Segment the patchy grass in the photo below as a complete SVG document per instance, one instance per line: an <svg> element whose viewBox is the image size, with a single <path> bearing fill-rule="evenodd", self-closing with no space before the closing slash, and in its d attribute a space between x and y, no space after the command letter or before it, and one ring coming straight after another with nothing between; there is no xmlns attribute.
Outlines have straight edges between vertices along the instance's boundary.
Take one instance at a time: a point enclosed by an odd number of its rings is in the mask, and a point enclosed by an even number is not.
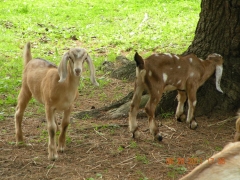
<svg viewBox="0 0 240 180"><path fill-rule="evenodd" d="M176 129L176 132L166 126L162 126L160 131L164 133L164 143L153 142L151 136L148 131L143 131L141 139L133 141L128 133L126 119L113 120L109 121L94 119L86 114L82 121L71 118L71 124L68 129L66 152L59 154L59 160L55 162L48 162L47 157L47 144L48 136L43 106L32 99L26 111L23 122L24 139L27 145L19 147L15 147L14 127L13 116L19 91L21 84L22 66L22 49L26 42L31 41L33 48L32 52L34 57L40 57L59 65L62 55L70 47L83 47L87 49L94 61L97 71L97 76L100 87L93 87L89 81L89 72L85 70L79 87L80 95L75 104L74 111L88 110L93 106L97 107L108 104L119 99L127 93L132 85L128 82L111 79L98 68L104 60L115 61L116 56L123 55L131 59L136 49L146 56L154 52L166 52L181 53L186 50L192 41L199 16L200 8L200 0L156 0L150 1L136 0L132 1L126 0L103 1L95 0L90 1L77 0L39 1L35 0L13 1L2 0L0 10L0 46L1 50L0 73L0 121L2 129L0 133L2 138L0 142L2 155L0 161L4 162L0 171L2 178L17 179L86 179L90 180L101 179L137 179L141 180L160 179L176 179L193 168L186 165L180 167L175 165L170 166L165 163L166 159L170 157L184 157L187 150L187 157L192 157L198 149L206 153L200 155L204 159L223 147L226 141L229 141L232 130L228 128L223 129L225 139L213 139L215 133L211 131L209 127L201 134L197 131L189 130L184 123L180 125L170 119L168 125ZM140 128L144 130L147 122L140 121ZM205 119L199 122L199 126L207 126ZM170 118L173 113L166 113L163 118ZM107 123L115 124L117 126L111 126ZM58 115L58 120L62 117ZM189 137L198 137L193 139Z"/></svg>

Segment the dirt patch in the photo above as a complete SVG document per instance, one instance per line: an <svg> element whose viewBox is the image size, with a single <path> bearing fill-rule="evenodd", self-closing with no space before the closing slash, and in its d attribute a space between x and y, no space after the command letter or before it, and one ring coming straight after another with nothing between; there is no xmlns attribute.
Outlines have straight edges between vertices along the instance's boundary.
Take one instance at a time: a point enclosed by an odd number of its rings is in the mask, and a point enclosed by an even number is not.
<svg viewBox="0 0 240 180"><path fill-rule="evenodd" d="M230 117L230 115L209 117L195 117L199 125L198 130L190 130L185 123L180 123L176 121L172 115L163 119L159 117L160 130L164 138L162 142L153 141L152 137L149 132L146 118L139 119L140 138L133 140L128 130L128 122L127 118L112 120L101 120L88 117L81 119L71 118L71 123L68 131L66 152L60 153L58 161L48 161L47 142L48 138L44 113L38 109L43 108L34 102L25 110L28 112L23 121L23 131L26 144L19 147L15 147L15 140L13 116L0 121L1 128L0 135L0 148L1 152L0 159L0 175L1 179L78 179L95 180L99 179L110 180L118 179L125 180L157 180L178 179L190 171L204 160L222 149L227 143L232 141L235 133L235 121L233 120L218 124L218 122ZM127 95L128 92L133 89L133 83L129 83L118 80L111 79L111 83L100 89L94 88L94 95L91 95L91 89L87 88L83 88L77 101L75 104L74 113L84 110L90 110L93 106L99 107L109 104L117 99ZM102 93L106 95L100 96L96 96Z"/></svg>

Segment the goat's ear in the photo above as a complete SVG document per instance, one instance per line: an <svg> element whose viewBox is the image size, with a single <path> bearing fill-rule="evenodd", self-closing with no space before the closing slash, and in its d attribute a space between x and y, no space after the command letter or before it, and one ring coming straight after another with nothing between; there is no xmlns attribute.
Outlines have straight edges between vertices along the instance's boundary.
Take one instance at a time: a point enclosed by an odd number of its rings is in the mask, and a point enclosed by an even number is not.
<svg viewBox="0 0 240 180"><path fill-rule="evenodd" d="M219 54L213 53L215 54L212 54L208 55L207 60L211 60L215 62L219 65L222 65L224 61L221 55Z"/></svg>
<svg viewBox="0 0 240 180"><path fill-rule="evenodd" d="M87 54L87 59L86 60L88 64L90 71L90 77L92 84L97 85L95 86L99 86L99 84L96 80L95 73L95 68L92 60L90 56Z"/></svg>
<svg viewBox="0 0 240 180"><path fill-rule="evenodd" d="M69 52L68 52L64 54L62 59L58 68L58 72L60 77L60 80L57 82L64 82L67 76L67 62L69 59Z"/></svg>
<svg viewBox="0 0 240 180"><path fill-rule="evenodd" d="M136 66L140 68L138 69L144 69L144 61L142 57L136 52L134 57L135 63L136 61Z"/></svg>

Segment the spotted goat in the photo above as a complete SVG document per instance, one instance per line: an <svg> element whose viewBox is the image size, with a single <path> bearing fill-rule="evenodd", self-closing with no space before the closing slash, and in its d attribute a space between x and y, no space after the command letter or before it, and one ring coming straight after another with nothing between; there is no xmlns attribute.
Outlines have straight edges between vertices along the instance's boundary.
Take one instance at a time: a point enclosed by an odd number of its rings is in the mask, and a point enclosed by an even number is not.
<svg viewBox="0 0 240 180"><path fill-rule="evenodd" d="M221 55L215 53L208 56L206 60L199 59L196 55L192 54L184 56L179 56L167 53L163 54L153 54L144 60L136 51L134 58L136 62L136 76L134 93L130 108L129 117L129 128L134 138L138 128L138 127L136 118L142 94L145 89L150 93L150 97L145 107L145 110L148 116L150 132L153 136L155 138L161 141L162 137L159 133L158 127L155 121L155 110L157 105L160 100L163 92L177 90L178 92L177 99L178 103L175 116L177 120L182 121L186 118L184 114L184 103L188 98L188 113L186 122L189 124L191 129L197 129L197 123L194 119L194 111L197 103L196 94L199 87L215 72L216 78L216 88L219 92L223 92L220 87L220 81L222 76L223 66L223 59Z"/></svg>

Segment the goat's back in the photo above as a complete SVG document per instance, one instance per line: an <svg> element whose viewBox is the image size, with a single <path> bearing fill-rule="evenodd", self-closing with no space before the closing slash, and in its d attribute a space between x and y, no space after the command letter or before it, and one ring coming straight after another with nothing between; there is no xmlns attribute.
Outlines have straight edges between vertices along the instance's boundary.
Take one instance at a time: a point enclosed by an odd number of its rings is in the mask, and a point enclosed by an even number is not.
<svg viewBox="0 0 240 180"><path fill-rule="evenodd" d="M154 54L145 59L144 63L144 67L146 70L146 74L152 76L145 76L145 78L150 78L153 85L154 84L158 83L157 84L161 83L163 86L167 85L171 85L175 87L175 89L179 89L184 90L186 89L186 84L188 80L192 79L197 82L201 79L204 73L204 67L201 60L197 58L194 54L192 54L185 56L179 56L172 54L166 53L168 54Z"/></svg>
<svg viewBox="0 0 240 180"><path fill-rule="evenodd" d="M49 80L58 82L59 78L57 67L51 63L45 60L41 59L33 59L27 63L24 69L23 75L23 79L22 86L24 86L28 88L34 98L38 100L39 102L44 103L44 100L42 96L44 89L44 84L46 84Z"/></svg>

